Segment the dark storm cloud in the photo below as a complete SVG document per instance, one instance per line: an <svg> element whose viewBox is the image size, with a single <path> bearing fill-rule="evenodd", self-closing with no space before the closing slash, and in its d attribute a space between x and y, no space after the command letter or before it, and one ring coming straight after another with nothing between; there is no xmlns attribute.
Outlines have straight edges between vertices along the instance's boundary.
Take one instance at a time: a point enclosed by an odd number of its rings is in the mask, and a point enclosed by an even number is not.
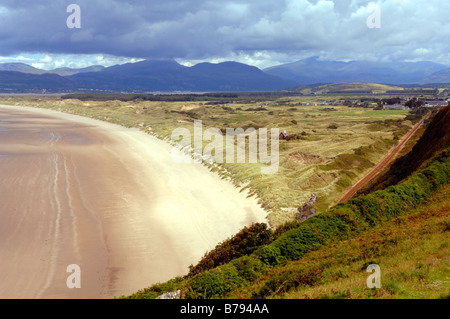
<svg viewBox="0 0 450 319"><path fill-rule="evenodd" d="M369 1L363 0L310 0L206 1L186 0L182 1L164 0L139 1L93 0L50 1L26 0L22 1L0 1L0 55L11 55L26 52L61 54L106 54L142 58L161 58L200 59L224 57L239 54L253 55L263 52L267 54L292 56L303 55L320 55L331 58L415 59L435 59L448 63L450 30L446 15L450 8L450 2L445 0L424 1L390 0ZM73 2L81 7L82 29L68 29L66 25L67 14L66 9ZM369 29L365 23L371 12L369 7L378 4L381 9L382 29Z"/></svg>

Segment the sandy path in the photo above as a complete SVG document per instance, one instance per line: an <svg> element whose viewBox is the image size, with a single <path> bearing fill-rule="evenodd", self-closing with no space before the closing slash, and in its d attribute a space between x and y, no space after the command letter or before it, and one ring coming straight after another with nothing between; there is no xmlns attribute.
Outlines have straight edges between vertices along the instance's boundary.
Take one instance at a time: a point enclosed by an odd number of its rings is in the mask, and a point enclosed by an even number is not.
<svg viewBox="0 0 450 319"><path fill-rule="evenodd" d="M340 199L337 203L341 203L347 201L353 197L361 188L369 182L381 171L394 159L399 152L404 146L423 124L426 119L428 119L431 113L427 113L421 121L415 125L397 145L392 151L386 156L368 173L348 190Z"/></svg>
<svg viewBox="0 0 450 319"><path fill-rule="evenodd" d="M252 222L266 222L266 213L255 201L199 164L174 164L171 159L171 145L137 130L124 128L112 124L47 110L20 107L0 106L0 298L108 298L128 294L155 283L186 273L190 264L195 264L206 251ZM70 274L66 271L69 264L78 264L81 270L81 288L69 289L65 282Z"/></svg>

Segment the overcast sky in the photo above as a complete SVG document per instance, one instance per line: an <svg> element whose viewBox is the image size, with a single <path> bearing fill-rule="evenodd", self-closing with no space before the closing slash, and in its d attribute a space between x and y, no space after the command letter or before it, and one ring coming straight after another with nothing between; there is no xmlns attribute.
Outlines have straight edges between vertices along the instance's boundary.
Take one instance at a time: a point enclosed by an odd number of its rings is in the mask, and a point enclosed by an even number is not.
<svg viewBox="0 0 450 319"><path fill-rule="evenodd" d="M144 59L171 58L188 65L204 61L217 62L232 60L254 65L262 68L314 56L329 60L430 61L450 65L450 25L449 20L450 0L233 0L127 0L0 0L0 62L22 62L46 69L65 66L80 67L96 64L109 65ZM68 28L66 21L71 14L66 11L69 4L77 4L81 9L81 28ZM366 21L379 8L381 28L369 28Z"/></svg>

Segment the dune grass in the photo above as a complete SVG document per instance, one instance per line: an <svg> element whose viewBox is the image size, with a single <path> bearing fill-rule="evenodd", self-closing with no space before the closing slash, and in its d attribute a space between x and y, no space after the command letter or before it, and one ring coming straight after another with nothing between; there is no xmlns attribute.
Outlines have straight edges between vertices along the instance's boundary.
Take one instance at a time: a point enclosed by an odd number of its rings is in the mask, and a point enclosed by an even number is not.
<svg viewBox="0 0 450 319"><path fill-rule="evenodd" d="M193 134L193 120L201 120L204 130L213 127L225 132L226 128L268 128L278 128L280 132L286 130L293 139L288 141L281 140L279 148L280 165L276 174L262 175L260 170L263 163L250 164L224 163L220 165L210 165L211 170L232 181L237 187L248 188L251 196L257 196L261 205L269 212L269 222L273 227L295 218L296 208L309 199L312 192L319 196L314 208L320 212L325 211L345 189L349 187L386 155L399 138L407 132L414 123L405 120L406 111L390 111L342 106L306 105L289 105L280 101L279 105L229 103L225 105L210 105L206 102L199 102L105 101L85 101L38 96L1 96L0 103L41 107L84 116L106 121L129 127L136 127L147 133L169 141L172 133L176 128L186 128ZM311 99L310 97L291 98L292 103L300 102ZM203 147L210 143L204 140Z"/></svg>

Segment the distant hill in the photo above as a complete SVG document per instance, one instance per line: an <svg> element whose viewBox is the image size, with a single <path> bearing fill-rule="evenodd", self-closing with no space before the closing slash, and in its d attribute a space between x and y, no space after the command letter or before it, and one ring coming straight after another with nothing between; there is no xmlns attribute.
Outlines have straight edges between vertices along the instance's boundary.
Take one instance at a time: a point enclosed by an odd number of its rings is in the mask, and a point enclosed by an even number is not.
<svg viewBox="0 0 450 319"><path fill-rule="evenodd" d="M173 60L148 60L140 62L130 63L108 67L96 66L80 69L61 68L53 70L42 70L20 63L0 64L0 89L4 92L34 92L45 88L51 91L66 90L77 91L126 92L152 92L159 91L166 92L181 91L190 92L225 91L276 91L295 86L295 82L267 74L255 67L235 62L226 62L217 64L203 63L190 67L183 66ZM50 77L49 74L61 76L63 78ZM34 78L26 75L36 75ZM19 74L7 73L9 72L16 72Z"/></svg>
<svg viewBox="0 0 450 319"><path fill-rule="evenodd" d="M418 83L428 76L449 67L444 65L431 62L379 62L357 61L344 62L338 61L324 61L320 60L316 57L311 57L297 62L285 64L264 69L266 73L295 81L300 85L308 85L321 83L358 82L377 83L397 85L404 84Z"/></svg>
<svg viewBox="0 0 450 319"><path fill-rule="evenodd" d="M448 69L441 70L432 74L429 76L428 76L421 81L422 84L433 83L441 83L450 84L450 68L446 68Z"/></svg>
<svg viewBox="0 0 450 319"><path fill-rule="evenodd" d="M235 62L226 62L217 64L207 63L201 63L191 67L183 66L172 60L162 60L150 61L149 60L110 67L95 73L80 73L67 78L77 83L78 88L86 88L111 91L148 91L189 91L193 92L214 91L277 91L295 85L295 82L267 74L255 67Z"/></svg>
<svg viewBox="0 0 450 319"><path fill-rule="evenodd" d="M93 65L95 66L91 66L83 68L66 68L68 67L62 68L58 68L53 70L47 71L44 72L47 73L57 74L61 76L68 76L80 73L95 72L101 71L101 70L105 69L105 67L100 65Z"/></svg>
<svg viewBox="0 0 450 319"><path fill-rule="evenodd" d="M402 63L320 61L315 57L262 70L256 67L236 62L210 63L202 63L189 67L180 64L173 60L149 60L106 67L96 65L81 69L61 68L50 70L42 70L23 63L0 63L0 75L3 84L0 88L4 92L24 92L39 91L42 86L53 92L60 90L76 92L127 92L134 93L157 92L200 92L263 91L295 90L302 93L320 92L324 93L349 91L341 85L329 86L318 86L316 84L347 83L352 87L351 91L358 91L364 93L388 91L389 87L376 86L376 83L394 85L423 82L428 81L432 83L449 82L450 69L446 66L430 62ZM30 83L28 78L2 72L18 72L24 74L43 75L54 74L65 78L55 84L52 77L36 77ZM314 88L298 88L315 84ZM390 90L402 90L398 87L390 87ZM38 84L35 88L31 83Z"/></svg>
<svg viewBox="0 0 450 319"><path fill-rule="evenodd" d="M74 83L67 79L56 74L32 74L13 71L0 71L0 92L12 93L35 92L40 92L44 91L51 92L61 92L69 90L73 87Z"/></svg>
<svg viewBox="0 0 450 319"><path fill-rule="evenodd" d="M22 63L1 63L0 66L0 71L11 71L24 73L33 74L42 74L46 73L44 70L38 69L26 64Z"/></svg>
<svg viewBox="0 0 450 319"><path fill-rule="evenodd" d="M296 91L304 94L318 93L316 94L329 94L352 93L367 93L382 94L388 91L401 91L405 89L403 87L395 86L373 83L332 83L334 84L329 84L314 86L301 86L295 89Z"/></svg>
<svg viewBox="0 0 450 319"><path fill-rule="evenodd" d="M37 75L46 74L56 74L62 76L75 75L73 74L88 72L96 72L104 69L105 67L98 65L91 66L84 68L59 68L52 70L45 70L34 67L24 63L0 63L0 71L11 71L24 73L31 74L39 74Z"/></svg>

